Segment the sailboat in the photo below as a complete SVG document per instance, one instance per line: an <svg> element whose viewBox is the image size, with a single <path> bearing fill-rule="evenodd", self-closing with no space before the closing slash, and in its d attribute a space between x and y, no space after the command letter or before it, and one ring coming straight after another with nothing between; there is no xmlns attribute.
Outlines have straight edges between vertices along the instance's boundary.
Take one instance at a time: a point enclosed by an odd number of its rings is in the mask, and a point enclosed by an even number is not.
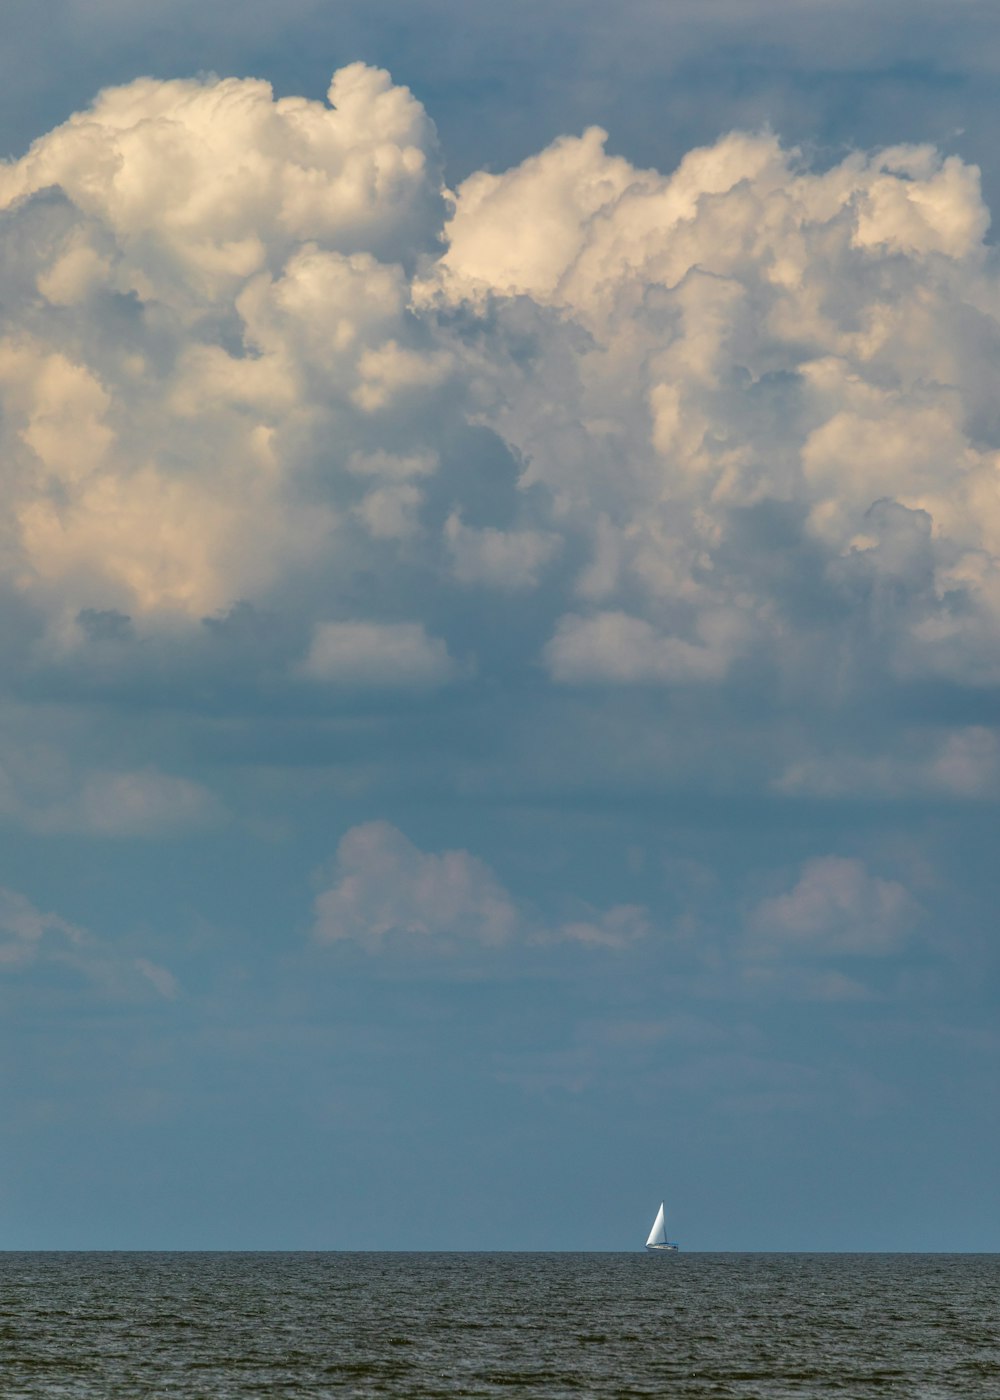
<svg viewBox="0 0 1000 1400"><path fill-rule="evenodd" d="M676 1252L679 1247L677 1243L668 1242L666 1235L664 1212L664 1204L661 1202L646 1243L646 1249L652 1251L663 1251Z"/></svg>

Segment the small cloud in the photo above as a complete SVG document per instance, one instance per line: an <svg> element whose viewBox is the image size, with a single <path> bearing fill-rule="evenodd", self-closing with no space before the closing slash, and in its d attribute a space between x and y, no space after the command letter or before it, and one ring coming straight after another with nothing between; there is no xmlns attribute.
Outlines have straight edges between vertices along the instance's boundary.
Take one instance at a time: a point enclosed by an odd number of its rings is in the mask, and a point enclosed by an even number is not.
<svg viewBox="0 0 1000 1400"><path fill-rule="evenodd" d="M203 829L224 821L226 814L222 804L207 788L192 780L167 774L152 766L133 770L106 770L74 771L59 748L38 742L20 751L16 744L6 740L0 753L0 819L41 834L70 833L96 837L141 838L165 837Z"/></svg>
<svg viewBox="0 0 1000 1400"><path fill-rule="evenodd" d="M507 942L519 928L519 915L512 900L486 864L466 851L456 850L436 854L421 851L400 830L385 822L372 822L351 829L341 841L335 858L333 883L317 897L314 933L322 942L352 940L376 951L388 936L399 935L418 947L453 938L492 946Z"/></svg>
<svg viewBox="0 0 1000 1400"><path fill-rule="evenodd" d="M515 941L536 946L566 943L623 950L646 935L651 927L646 909L626 904L603 911L588 909L582 918L548 927L535 911L512 895L486 863L466 850L423 851L388 821L374 821L349 829L338 846L329 883L315 899L314 936L323 943L353 941L375 953L390 945L448 952L463 944L499 947Z"/></svg>
<svg viewBox="0 0 1000 1400"><path fill-rule="evenodd" d="M23 972L33 967L48 966L70 969L84 981L115 997L133 997L141 986L151 984L162 997L169 1000L177 997L178 983L170 970L143 958L125 959L105 941L54 913L41 910L23 893L0 886L0 970Z"/></svg>
<svg viewBox="0 0 1000 1400"><path fill-rule="evenodd" d="M222 818L222 809L216 798L200 784L147 768L141 770L92 773L86 777L80 790L68 801L53 806L37 815L35 825L44 831L79 831L90 835L114 837L156 837L180 833L213 825Z"/></svg>
<svg viewBox="0 0 1000 1400"><path fill-rule="evenodd" d="M137 971L152 984L165 1000L175 1000L179 990L179 985L175 976L167 969L144 958L137 958L134 965Z"/></svg>
<svg viewBox="0 0 1000 1400"><path fill-rule="evenodd" d="M984 726L966 726L947 733L943 738L918 731L904 735L898 750L867 755L848 752L814 755L793 761L773 783L774 790L793 796L803 794L833 799L847 796L896 797L923 793L969 799L995 796L1000 786L1000 744L994 731Z"/></svg>
<svg viewBox="0 0 1000 1400"><path fill-rule="evenodd" d="M316 627L310 649L301 669L304 676L345 687L356 687L433 689L445 684L455 676L457 668L443 640L429 636L421 623L327 622Z"/></svg>
<svg viewBox="0 0 1000 1400"><path fill-rule="evenodd" d="M37 956L47 936L52 935L56 941L79 947L87 938L82 929L54 914L40 911L22 893L0 886L0 933L8 935L11 941L0 947L0 961L8 965L30 960Z"/></svg>
<svg viewBox="0 0 1000 1400"><path fill-rule="evenodd" d="M981 726L971 726L949 735L936 758L930 763L930 774L940 788L961 797L994 796L1000 784L1000 744L994 731Z"/></svg>
<svg viewBox="0 0 1000 1400"><path fill-rule="evenodd" d="M612 908L595 918L568 922L561 925L555 930L554 938L596 947L623 948L645 937L651 929L647 911L642 906L620 905Z"/></svg>
<svg viewBox="0 0 1000 1400"><path fill-rule="evenodd" d="M705 628L706 634L696 643L679 637L662 635L648 622L619 611L603 611L586 618L572 613L561 619L544 655L553 679L566 683L633 683L682 684L722 680L735 653L739 628L718 620Z"/></svg>
<svg viewBox="0 0 1000 1400"><path fill-rule="evenodd" d="M444 532L450 554L455 578L463 584L478 584L506 590L530 589L537 585L540 572L558 553L562 545L561 537L550 532L534 531L505 531L490 527L480 529L465 525L455 511L446 521Z"/></svg>
<svg viewBox="0 0 1000 1400"><path fill-rule="evenodd" d="M919 913L919 907L901 883L871 875L860 860L830 855L807 861L796 884L788 892L760 901L750 919L750 951L755 957L772 958L795 954L813 957L848 955L875 957L891 955L903 945L908 929Z"/></svg>

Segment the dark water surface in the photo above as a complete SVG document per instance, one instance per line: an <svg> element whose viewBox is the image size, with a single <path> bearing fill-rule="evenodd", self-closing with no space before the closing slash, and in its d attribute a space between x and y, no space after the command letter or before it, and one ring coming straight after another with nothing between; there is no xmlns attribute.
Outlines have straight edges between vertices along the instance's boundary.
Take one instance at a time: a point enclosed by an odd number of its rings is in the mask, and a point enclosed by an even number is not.
<svg viewBox="0 0 1000 1400"><path fill-rule="evenodd" d="M712 1397L898 1396L916 1400L972 1396L1000 1400L1000 1256L897 1255L543 1254L0 1253L0 1397L174 1398L371 1396Z"/></svg>

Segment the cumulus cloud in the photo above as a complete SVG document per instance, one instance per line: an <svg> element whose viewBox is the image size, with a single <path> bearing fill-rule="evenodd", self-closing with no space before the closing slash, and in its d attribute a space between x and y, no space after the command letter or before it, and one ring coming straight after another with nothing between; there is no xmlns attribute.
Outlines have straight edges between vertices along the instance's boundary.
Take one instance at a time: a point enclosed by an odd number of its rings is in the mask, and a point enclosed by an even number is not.
<svg viewBox="0 0 1000 1400"><path fill-rule="evenodd" d="M354 63L334 76L326 103L280 97L257 79L148 80L109 90L0 171L0 242L7 292L0 328L0 449L6 510L0 529L0 585L37 642L30 665L89 618L127 616L137 639L168 631L194 646L201 620L243 600L289 619L284 681L432 690L461 674L486 676L502 612L504 656L562 686L715 690L739 708L745 682L794 701L802 715L928 683L982 689L1000 681L1000 423L992 384L1000 357L1000 285L976 168L924 145L853 154L821 170L768 134L730 133L663 174L607 154L602 130L562 138L507 172L477 172L449 193L433 124L415 97L380 70ZM790 794L824 787L824 753L801 753L775 733L769 783ZM925 784L970 797L986 790L955 738L926 767ZM196 794L146 781L145 810L197 807ZM98 826L111 806L97 781L82 806Z"/></svg>
<svg viewBox="0 0 1000 1400"><path fill-rule="evenodd" d="M266 265L273 248L287 253L304 241L322 241L346 253L369 250L392 262L410 257L431 238L442 208L427 166L434 163L434 133L427 116L405 87L394 86L385 72L356 62L334 74L326 105L294 97L275 100L268 82L249 79L159 81L147 78L102 92L92 107L34 143L27 156L4 170L3 197L5 205L51 187L62 189L78 208L99 220L117 236L125 254L127 281L141 283L140 249L152 249L156 266L173 275L178 296L212 295L223 282L241 283L248 273Z"/></svg>
<svg viewBox="0 0 1000 1400"><path fill-rule="evenodd" d="M102 93L91 108L37 141L23 159L0 169L0 194L13 295L0 344L0 385L6 426L3 447L13 524L4 562L15 586L58 604L71 598L133 612L202 614L259 591L330 546L338 515L329 497L306 485L334 432L344 458L365 448L364 419L390 416L395 401L439 385L451 362L446 349L427 348L406 314L406 267L435 245L445 211L433 129L420 104L379 70L356 63L335 75L326 104L273 96L268 84L254 80L140 81Z"/></svg>
<svg viewBox="0 0 1000 1400"><path fill-rule="evenodd" d="M567 942L621 949L647 933L649 925L647 912L636 906L619 906L606 911L587 910L584 917L547 927L534 910L511 895L486 863L466 850L423 851L390 822L374 821L350 829L339 843L329 882L315 900L314 936L324 943L354 941L374 953L388 946L453 951L464 944L497 947L519 940L534 943Z"/></svg>
<svg viewBox="0 0 1000 1400"><path fill-rule="evenodd" d="M563 139L504 175L473 174L460 188L437 295L523 320L525 298L539 308L533 371L516 385L500 375L493 420L530 464L526 479L553 491L562 519L591 540L592 559L580 575L578 592L600 605L592 615L569 611L557 624L547 657L558 678L628 681L722 679L739 650L796 652L789 644L806 620L787 569L775 569L774 539L754 549L746 527L779 513L789 533L781 543L789 568L809 558L813 596L826 595L827 631L845 612L853 614L853 636L830 635L839 653L846 644L901 676L932 673L973 683L996 679L998 662L996 566L1000 525L995 494L998 438L972 347L995 353L995 277L981 244L988 222L975 169L925 147L897 148L813 173L772 137L734 134L687 156L672 176L636 169L604 152L604 133L593 129L578 140ZM700 646L698 633L726 618L726 643Z"/></svg>
<svg viewBox="0 0 1000 1400"><path fill-rule="evenodd" d="M397 934L421 941L453 937L489 945L506 943L518 929L519 917L513 902L486 864L464 851L448 851L438 854L422 852L401 831L384 822L373 822L351 829L340 842L335 862L333 883L317 897L315 933L323 941L353 940L376 950L388 934Z"/></svg>
<svg viewBox="0 0 1000 1400"><path fill-rule="evenodd" d="M751 948L757 956L783 956L828 957L842 955L879 957L898 952L919 911L916 903L902 884L871 874L860 860L830 855L807 861L792 889L759 902L750 919Z"/></svg>

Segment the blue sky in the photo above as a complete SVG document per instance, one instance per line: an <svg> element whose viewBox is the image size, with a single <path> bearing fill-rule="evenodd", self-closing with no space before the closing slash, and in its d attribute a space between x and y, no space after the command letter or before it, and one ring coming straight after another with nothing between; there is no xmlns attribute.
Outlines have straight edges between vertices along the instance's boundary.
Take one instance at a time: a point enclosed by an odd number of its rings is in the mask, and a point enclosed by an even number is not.
<svg viewBox="0 0 1000 1400"><path fill-rule="evenodd" d="M7 1248L637 1248L662 1197L672 1234L690 1249L1000 1249L993 1167L1000 1149L996 841L1000 675L1000 276L989 225L1000 185L993 149L1000 28L991 5L762 1L685 4L391 5L199 4L113 4L8 6L0 67L0 447L6 508L0 535L0 990L5 1059L0 1217Z"/></svg>

